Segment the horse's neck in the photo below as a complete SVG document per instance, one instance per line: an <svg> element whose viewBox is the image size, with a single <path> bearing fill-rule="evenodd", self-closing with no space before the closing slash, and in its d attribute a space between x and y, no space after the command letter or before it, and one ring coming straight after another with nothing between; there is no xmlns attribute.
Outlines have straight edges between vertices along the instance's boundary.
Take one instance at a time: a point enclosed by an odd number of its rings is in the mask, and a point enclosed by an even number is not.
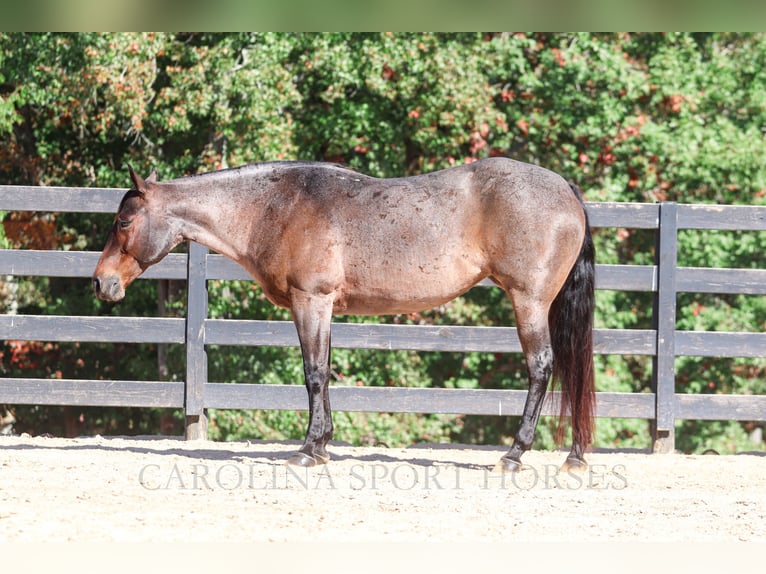
<svg viewBox="0 0 766 574"><path fill-rule="evenodd" d="M195 241L238 262L248 251L248 242L252 232L248 223L254 219L247 216L253 213L254 207L252 199L244 190L205 182L200 183L189 181L179 185L174 185L172 191L172 200L168 210L180 221L183 239Z"/></svg>

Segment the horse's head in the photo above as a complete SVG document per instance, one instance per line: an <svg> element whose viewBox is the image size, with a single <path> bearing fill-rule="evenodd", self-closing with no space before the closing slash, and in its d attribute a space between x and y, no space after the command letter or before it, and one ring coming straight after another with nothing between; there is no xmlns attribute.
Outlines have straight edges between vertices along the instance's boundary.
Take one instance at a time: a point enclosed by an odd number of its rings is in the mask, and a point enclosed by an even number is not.
<svg viewBox="0 0 766 574"><path fill-rule="evenodd" d="M158 262L171 250L182 241L178 224L171 219L162 205L162 197L155 170L144 181L130 167L130 176L134 186L123 198L105 246L93 276L94 291L98 298L107 301L119 301L124 297L126 288L148 267Z"/></svg>

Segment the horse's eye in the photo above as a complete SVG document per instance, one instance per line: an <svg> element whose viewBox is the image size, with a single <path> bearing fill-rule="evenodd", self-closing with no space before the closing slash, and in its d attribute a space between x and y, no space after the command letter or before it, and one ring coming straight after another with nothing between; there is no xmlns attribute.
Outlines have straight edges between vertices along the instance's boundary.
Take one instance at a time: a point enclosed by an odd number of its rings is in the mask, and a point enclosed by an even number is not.
<svg viewBox="0 0 766 574"><path fill-rule="evenodd" d="M128 220L120 219L119 221L118 219L118 224L121 229L127 229L132 224L132 220Z"/></svg>

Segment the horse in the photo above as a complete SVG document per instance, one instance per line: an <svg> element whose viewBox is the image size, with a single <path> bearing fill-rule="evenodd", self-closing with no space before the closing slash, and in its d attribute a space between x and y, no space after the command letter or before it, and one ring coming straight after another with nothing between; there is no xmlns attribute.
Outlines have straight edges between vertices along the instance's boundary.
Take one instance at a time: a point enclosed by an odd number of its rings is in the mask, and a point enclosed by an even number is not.
<svg viewBox="0 0 766 574"><path fill-rule="evenodd" d="M418 312L450 302L487 277L504 290L512 302L530 384L519 426L511 447L494 468L501 473L521 470L521 455L531 449L549 379L561 384L561 399L558 438L563 437L563 420L570 420L573 444L561 470L586 470L584 454L592 439L595 397L593 359L593 331L595 252L581 191L561 176L545 168L503 157L493 157L429 173L399 178L375 178L333 163L297 161L262 162L159 182L156 169L144 180L128 165L132 188L124 195L92 278L96 297L113 303L122 299L129 284L183 241L195 241L239 263L260 286L270 302L290 310L300 343L310 418L303 446L288 458L288 464L307 467L328 463L333 427L329 393L332 316L404 314Z"/></svg>

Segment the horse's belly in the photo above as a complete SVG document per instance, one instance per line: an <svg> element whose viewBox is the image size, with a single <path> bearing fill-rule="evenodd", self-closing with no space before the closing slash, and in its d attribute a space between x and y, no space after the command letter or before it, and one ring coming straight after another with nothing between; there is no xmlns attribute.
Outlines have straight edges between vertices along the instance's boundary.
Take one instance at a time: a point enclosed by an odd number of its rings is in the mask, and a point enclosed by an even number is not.
<svg viewBox="0 0 766 574"><path fill-rule="evenodd" d="M457 265L439 272L425 268L398 274L394 269L383 269L384 273L377 273L363 281L353 279L347 282L341 296L336 304L336 313L371 315L397 314L418 312L439 306L463 294L486 276L477 267L469 270Z"/></svg>

